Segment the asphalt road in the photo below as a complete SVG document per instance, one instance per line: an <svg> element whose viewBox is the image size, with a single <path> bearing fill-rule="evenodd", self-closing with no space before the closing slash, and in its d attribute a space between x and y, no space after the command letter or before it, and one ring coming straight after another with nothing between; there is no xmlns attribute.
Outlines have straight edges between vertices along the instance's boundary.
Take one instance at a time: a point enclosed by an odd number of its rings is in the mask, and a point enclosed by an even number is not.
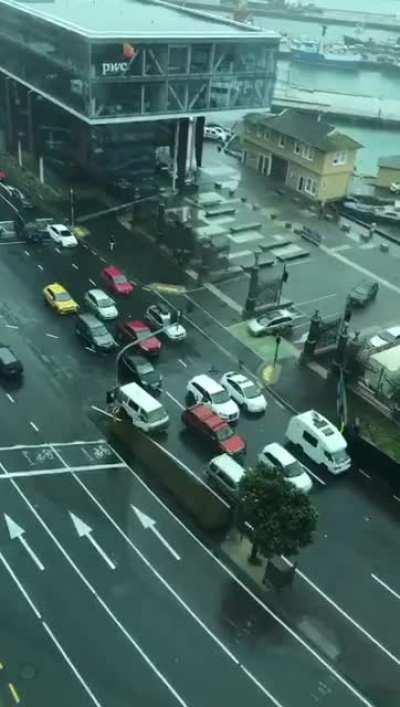
<svg viewBox="0 0 400 707"><path fill-rule="evenodd" d="M9 620L3 659L17 688L29 703L124 705L139 699L149 705L218 705L222 702L307 707L314 702L329 707L352 707L359 704L393 707L398 704L400 649L396 622L399 609L398 542L398 508L372 485L376 483L356 471L336 480L315 469L313 497L321 515L317 541L301 558L301 573L291 594L268 593L268 605L258 601L115 454L106 443L90 444L100 436L93 423L92 403L104 407L105 391L114 384L114 360L85 350L75 336L73 318L59 318L42 304L41 289L47 283L60 280L80 302L86 289L99 281L99 272L109 258L107 243L111 227L118 237L115 261L140 282L176 277L169 267L140 240L140 259L131 256L132 237L106 218L97 223L86 247L62 253L52 247L26 248L24 244L2 244L0 335L22 358L26 371L24 385L2 387L0 453L1 511L23 528L30 552L20 538L11 539L5 522L0 530L1 596ZM180 418L187 378L212 367L216 376L235 366L239 358L256 373L260 361L203 308L203 304L216 312L209 292L186 321L189 337L181 347L164 346L159 363L165 382L163 400L173 420L166 442L168 449L204 479L204 468L212 453L181 427ZM256 420L242 416L237 429L247 438L249 464L267 441L282 441L290 412L270 395L267 415ZM121 315L140 317L144 308L156 296L139 288L130 299L120 302ZM157 527L168 547L152 532L141 527L132 505L156 520ZM79 538L70 512L93 530Z"/></svg>

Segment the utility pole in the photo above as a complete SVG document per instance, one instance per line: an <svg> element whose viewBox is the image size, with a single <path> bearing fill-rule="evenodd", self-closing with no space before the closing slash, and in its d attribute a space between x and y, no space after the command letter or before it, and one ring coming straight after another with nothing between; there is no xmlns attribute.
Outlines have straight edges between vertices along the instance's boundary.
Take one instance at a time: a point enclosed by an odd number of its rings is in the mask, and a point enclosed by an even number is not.
<svg viewBox="0 0 400 707"><path fill-rule="evenodd" d="M250 274L250 279L248 293L244 308L243 315L250 315L254 313L257 301L259 285L259 258L262 252L257 250L254 253L255 261L253 265L249 270Z"/></svg>
<svg viewBox="0 0 400 707"><path fill-rule="evenodd" d="M74 192L73 188L70 188L70 193L69 191L70 197L70 224L72 229L73 229L75 225L75 221L74 196Z"/></svg>
<svg viewBox="0 0 400 707"><path fill-rule="evenodd" d="M289 274L286 268L286 265L284 264L278 291L277 298L277 304L280 305L281 299L282 294L283 284L286 283L289 277Z"/></svg>
<svg viewBox="0 0 400 707"><path fill-rule="evenodd" d="M275 339L275 350L273 364L273 368L275 368L278 358L279 347L281 342L281 336L279 335L277 335Z"/></svg>

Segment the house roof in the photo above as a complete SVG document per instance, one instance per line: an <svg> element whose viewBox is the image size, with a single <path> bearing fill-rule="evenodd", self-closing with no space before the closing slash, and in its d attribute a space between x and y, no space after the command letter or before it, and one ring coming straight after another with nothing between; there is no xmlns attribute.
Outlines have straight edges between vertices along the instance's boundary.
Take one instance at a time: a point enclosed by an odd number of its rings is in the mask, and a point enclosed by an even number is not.
<svg viewBox="0 0 400 707"><path fill-rule="evenodd" d="M278 42L279 35L273 31L244 24L205 11L180 6L166 0L95 0L49 0L0 0L0 12L3 6L9 6L27 15L27 22L33 16L88 37L97 38L119 38L130 37L134 40L150 38L189 40L198 38L210 40L217 38L239 39L257 37L262 40L270 39Z"/></svg>
<svg viewBox="0 0 400 707"><path fill-rule="evenodd" d="M381 157L378 161L378 165L379 167L395 169L400 169L400 155L391 155L393 156L389 156Z"/></svg>
<svg viewBox="0 0 400 707"><path fill-rule="evenodd" d="M330 152L345 149L357 149L363 146L352 138L336 130L334 126L327 122L325 118L312 114L293 109L287 109L277 115L264 114L260 113L252 113L245 116L245 121L254 124L261 124L289 137L312 146L324 152Z"/></svg>

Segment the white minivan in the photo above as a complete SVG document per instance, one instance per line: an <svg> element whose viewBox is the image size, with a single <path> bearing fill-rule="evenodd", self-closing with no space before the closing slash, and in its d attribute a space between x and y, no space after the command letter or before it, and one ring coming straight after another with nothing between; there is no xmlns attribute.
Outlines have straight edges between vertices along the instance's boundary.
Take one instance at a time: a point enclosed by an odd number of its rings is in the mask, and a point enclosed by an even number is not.
<svg viewBox="0 0 400 707"><path fill-rule="evenodd" d="M299 446L308 457L318 464L325 466L328 471L334 474L339 474L349 469L351 465L351 459L347 451L347 443L344 437L334 425L322 415L312 409L303 413L293 416L290 420L286 432L286 438L294 444Z"/></svg>
<svg viewBox="0 0 400 707"><path fill-rule="evenodd" d="M115 395L114 399L115 403L119 404L135 426L146 432L158 432L163 430L169 425L169 417L163 405L135 382L132 382L127 384L120 386L114 391Z"/></svg>
<svg viewBox="0 0 400 707"><path fill-rule="evenodd" d="M245 469L227 453L223 453L211 459L208 466L207 473L208 478L226 495L234 498L238 496L239 485L241 480L245 474Z"/></svg>

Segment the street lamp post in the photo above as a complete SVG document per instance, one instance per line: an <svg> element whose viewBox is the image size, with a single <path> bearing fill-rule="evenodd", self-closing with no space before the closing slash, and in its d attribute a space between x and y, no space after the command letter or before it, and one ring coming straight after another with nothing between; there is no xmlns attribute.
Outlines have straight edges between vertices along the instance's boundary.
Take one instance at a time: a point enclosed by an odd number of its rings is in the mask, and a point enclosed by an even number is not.
<svg viewBox="0 0 400 707"><path fill-rule="evenodd" d="M136 347L140 343L159 334L164 332L165 326L155 331L152 331L147 335L136 341L130 342L123 347L117 354L115 364L115 387L118 387L119 383L119 363L122 356L128 349Z"/></svg>
<svg viewBox="0 0 400 707"><path fill-rule="evenodd" d="M73 188L70 188L70 224L72 228L73 229L75 225L75 209L74 196L74 192Z"/></svg>

